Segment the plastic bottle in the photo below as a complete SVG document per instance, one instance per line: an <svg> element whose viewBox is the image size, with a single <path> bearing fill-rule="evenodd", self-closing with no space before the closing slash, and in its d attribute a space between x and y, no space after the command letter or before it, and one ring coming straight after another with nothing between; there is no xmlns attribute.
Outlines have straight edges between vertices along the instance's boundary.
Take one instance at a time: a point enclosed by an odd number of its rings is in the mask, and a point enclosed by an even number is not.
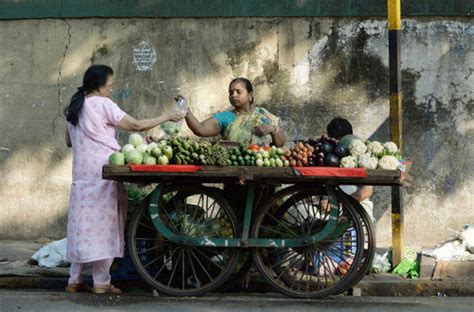
<svg viewBox="0 0 474 312"><path fill-rule="evenodd" d="M186 114L188 108L186 99L183 97L179 96L176 102L175 111L175 112L180 113Z"/></svg>

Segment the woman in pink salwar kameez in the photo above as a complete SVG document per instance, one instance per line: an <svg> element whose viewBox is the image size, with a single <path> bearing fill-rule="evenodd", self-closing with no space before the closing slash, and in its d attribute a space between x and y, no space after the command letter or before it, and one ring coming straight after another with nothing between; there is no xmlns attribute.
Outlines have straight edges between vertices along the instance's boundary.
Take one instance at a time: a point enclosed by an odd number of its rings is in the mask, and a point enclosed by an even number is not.
<svg viewBox="0 0 474 312"><path fill-rule="evenodd" d="M127 202L127 195L122 183L102 179L102 166L108 162L109 155L121 149L115 137L115 128L119 127L126 130L135 131L146 131L166 121L178 121L184 117L178 114L166 114L153 118L137 120L124 112L109 97L113 89L113 72L110 67L103 65L93 65L85 73L82 86L78 88L65 112L68 121L66 139L68 146L72 147L73 163L72 182L68 215L67 236L67 258L71 264L67 292L76 292L87 289L81 277L84 264L92 264L94 286L91 290L95 293L120 293L121 291L110 284L110 267L115 257L123 257L124 247L124 220Z"/></svg>

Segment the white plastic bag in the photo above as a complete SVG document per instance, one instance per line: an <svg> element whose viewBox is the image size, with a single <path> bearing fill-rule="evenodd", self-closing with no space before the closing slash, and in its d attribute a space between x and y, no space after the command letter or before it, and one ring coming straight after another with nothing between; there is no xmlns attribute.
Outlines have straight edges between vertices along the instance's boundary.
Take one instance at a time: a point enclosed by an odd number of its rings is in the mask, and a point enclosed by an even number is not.
<svg viewBox="0 0 474 312"><path fill-rule="evenodd" d="M388 258L389 251L388 251L381 255L377 253L375 253L372 265L371 271L375 273L385 273L391 270L391 264Z"/></svg>
<svg viewBox="0 0 474 312"><path fill-rule="evenodd" d="M470 225L465 225L461 231L457 231L455 236L451 239L436 247L436 248L424 250L422 254L436 258L437 261L459 261L470 260L474 258L473 254L470 254L474 252L474 229L469 226Z"/></svg>
<svg viewBox="0 0 474 312"><path fill-rule="evenodd" d="M39 249L31 258L37 261L39 266L44 267L50 268L59 267L63 267L69 265L66 259L67 245L67 238L62 239L48 244Z"/></svg>
<svg viewBox="0 0 474 312"><path fill-rule="evenodd" d="M468 225L465 225L459 236L459 239L462 240L466 248L469 252L474 253L474 229Z"/></svg>
<svg viewBox="0 0 474 312"><path fill-rule="evenodd" d="M165 134L171 137L174 137L178 135L181 129L183 122L183 120L179 120L181 121L175 122L170 121L160 124L161 129L165 132ZM179 113L184 114L186 113L188 109L187 102L185 98L181 96L177 98L176 103L174 110L175 113Z"/></svg>
<svg viewBox="0 0 474 312"><path fill-rule="evenodd" d="M433 257L438 261L459 261L464 260L466 256L466 252L465 245L460 242L462 241L456 240L451 240L453 241L448 241L444 243L438 247L433 249L428 249L423 251L423 254Z"/></svg>

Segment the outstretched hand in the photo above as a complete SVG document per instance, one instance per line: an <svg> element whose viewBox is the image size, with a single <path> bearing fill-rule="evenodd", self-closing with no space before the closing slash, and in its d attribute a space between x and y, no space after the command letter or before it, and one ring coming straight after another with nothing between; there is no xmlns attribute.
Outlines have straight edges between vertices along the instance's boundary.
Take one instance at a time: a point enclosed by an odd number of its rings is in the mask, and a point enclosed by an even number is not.
<svg viewBox="0 0 474 312"><path fill-rule="evenodd" d="M187 114L180 112L181 113L176 113L172 112L174 113L169 113L167 119L168 121L177 122L183 119L186 115Z"/></svg>

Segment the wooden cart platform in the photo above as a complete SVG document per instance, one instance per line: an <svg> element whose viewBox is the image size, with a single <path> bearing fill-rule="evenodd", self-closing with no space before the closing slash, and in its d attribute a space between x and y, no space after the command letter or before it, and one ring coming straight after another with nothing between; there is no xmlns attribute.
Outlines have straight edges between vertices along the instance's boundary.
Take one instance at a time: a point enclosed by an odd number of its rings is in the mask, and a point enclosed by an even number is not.
<svg viewBox="0 0 474 312"><path fill-rule="evenodd" d="M315 167L314 173L308 175L304 175L299 171L302 169L308 169L308 167L301 168L283 167L250 167L230 166L226 167L208 166L199 167L198 171L192 172L143 171L133 171L133 166L125 165L121 166L113 165L107 165L103 167L103 178L118 181L136 183L155 183L167 181L196 182L196 178L199 178L201 182L223 182L232 181L237 179L247 181L257 181L267 183L284 183L321 182L330 183L335 185L344 184L367 185L380 185L401 186L401 175L399 171L391 170L375 170ZM365 176L359 176L352 174L356 170L361 170L358 172L366 172ZM166 166L155 166L158 167L168 167Z"/></svg>

